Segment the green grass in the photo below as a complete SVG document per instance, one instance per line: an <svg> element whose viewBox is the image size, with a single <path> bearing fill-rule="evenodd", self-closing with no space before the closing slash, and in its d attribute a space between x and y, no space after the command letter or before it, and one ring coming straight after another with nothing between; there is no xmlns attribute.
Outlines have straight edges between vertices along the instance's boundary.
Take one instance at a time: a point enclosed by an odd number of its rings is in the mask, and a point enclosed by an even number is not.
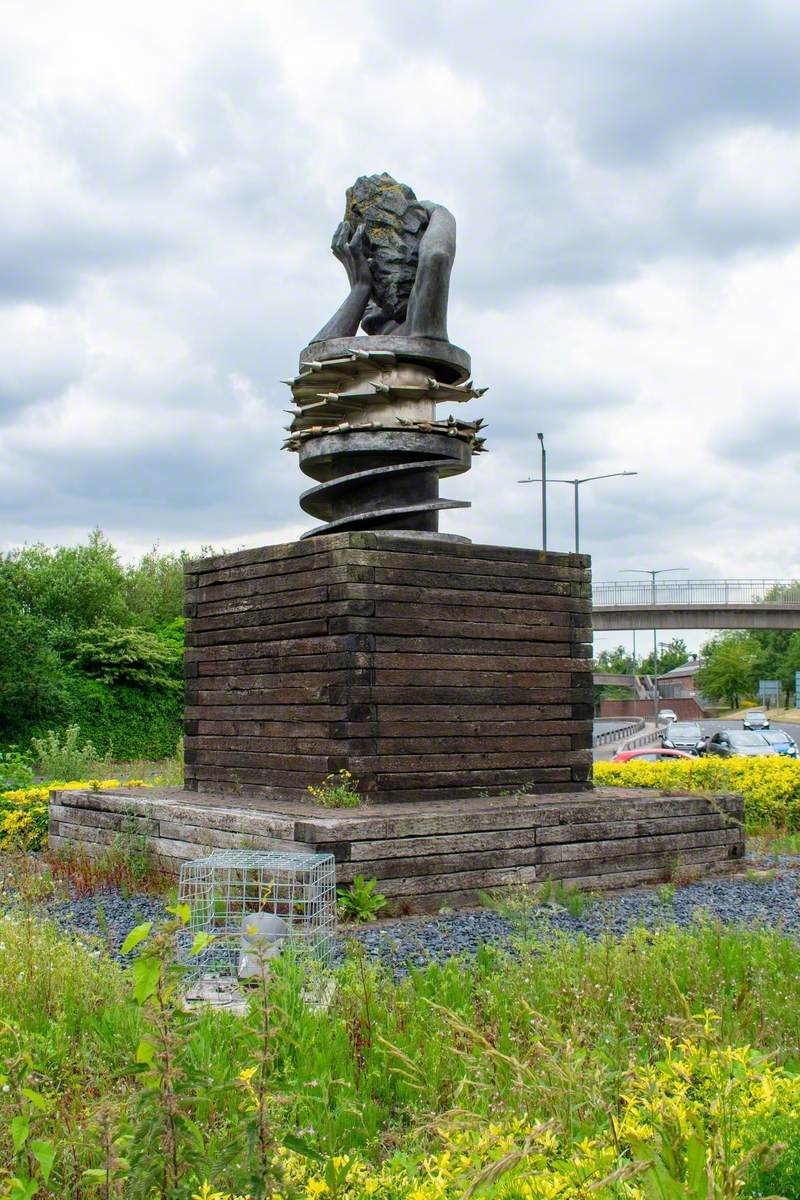
<svg viewBox="0 0 800 1200"><path fill-rule="evenodd" d="M541 883L517 885L490 893L481 893L481 900L486 906L494 909L525 931L533 910L546 906L563 908L576 918L581 917L596 901L596 894L558 880L547 880Z"/></svg>
<svg viewBox="0 0 800 1200"><path fill-rule="evenodd" d="M748 852L757 855L800 855L800 833L788 833L777 830L768 830L762 833L749 835L747 841Z"/></svg>
<svg viewBox="0 0 800 1200"><path fill-rule="evenodd" d="M181 787L183 783L183 745L181 741L173 757L157 760L134 760L121 762L105 759L95 764L94 775L106 779L118 778L122 781L128 779L140 779L157 786L170 787Z"/></svg>
<svg viewBox="0 0 800 1200"><path fill-rule="evenodd" d="M631 1063L649 1061L663 1051L663 1036L685 1028L692 1014L710 1007L720 1014L722 1039L774 1052L792 1067L799 1066L800 1008L796 1003L800 948L779 933L733 931L710 925L690 931L637 932L621 941L555 940L522 945L516 959L485 948L474 962L427 968L398 983L357 957L339 971L337 994L328 1012L311 1012L292 989L274 983L280 1030L273 1043L269 1087L282 1097L273 1116L279 1131L305 1130L312 1149L326 1155L359 1149L374 1159L409 1136L417 1147L433 1134L418 1131L458 1105L487 1119L519 1105L507 1056L535 1067L527 1083L526 1103L574 1139L595 1134L618 1104ZM38 1088L51 1094L82 1170L87 1168L102 1104L110 1105L116 1121L129 1118L140 1090L134 1060L143 1024L124 972L100 954L92 953L30 916L0 919L0 1052L9 1057L19 1043L30 1057ZM233 1133L238 1111L225 1086L252 1060L252 1035L240 1019L210 1011L188 1022L179 1037L180 1055L203 1084L204 1098L193 1118L206 1130L207 1173ZM0 1129L9 1116L0 1093ZM10 1146L0 1138L0 1167ZM477 1035L465 1039L459 1023Z"/></svg>

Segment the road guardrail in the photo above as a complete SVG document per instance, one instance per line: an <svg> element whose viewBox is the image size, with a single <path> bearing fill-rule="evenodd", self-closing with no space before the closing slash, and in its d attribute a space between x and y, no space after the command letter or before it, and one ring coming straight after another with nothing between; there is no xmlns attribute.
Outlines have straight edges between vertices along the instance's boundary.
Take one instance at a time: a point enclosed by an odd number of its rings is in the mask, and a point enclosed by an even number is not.
<svg viewBox="0 0 800 1200"><path fill-rule="evenodd" d="M618 725L612 730L605 732L593 733L593 748L622 740L643 729L646 723L643 718L632 718L630 723L623 726Z"/></svg>

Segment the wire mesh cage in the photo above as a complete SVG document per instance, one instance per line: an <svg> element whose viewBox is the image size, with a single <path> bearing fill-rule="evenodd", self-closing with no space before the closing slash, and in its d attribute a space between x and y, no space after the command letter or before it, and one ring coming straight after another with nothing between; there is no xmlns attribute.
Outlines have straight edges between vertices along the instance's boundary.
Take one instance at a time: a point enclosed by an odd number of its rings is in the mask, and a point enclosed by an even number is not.
<svg viewBox="0 0 800 1200"><path fill-rule="evenodd" d="M266 954L272 958L278 950L326 967L331 966L336 922L336 890L335 861L332 854L283 853L236 850L215 850L207 857L182 864L180 871L178 901L190 908L187 949L196 933L210 934L213 940L191 963L198 972L246 976L253 971L248 969L248 949L251 967L255 945L268 941L275 947ZM258 929L265 937L253 936Z"/></svg>

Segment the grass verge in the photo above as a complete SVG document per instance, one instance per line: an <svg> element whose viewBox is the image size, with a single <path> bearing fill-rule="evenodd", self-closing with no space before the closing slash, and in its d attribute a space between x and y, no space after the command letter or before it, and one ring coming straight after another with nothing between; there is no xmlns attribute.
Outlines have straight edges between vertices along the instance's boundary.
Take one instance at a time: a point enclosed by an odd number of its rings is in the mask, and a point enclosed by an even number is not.
<svg viewBox="0 0 800 1200"><path fill-rule="evenodd" d="M520 1200L656 1196L642 1189L658 1163L677 1176L681 1196L727 1197L774 1185L774 1171L789 1170L787 1152L746 1158L755 1143L800 1136L800 1011L796 1002L800 947L778 933L704 927L635 933L620 941L552 940L522 943L515 957L486 949L473 961L431 967L397 983L356 955L339 971L336 995L326 1012L304 1006L291 968L277 967L247 1019L207 1011L183 1013L167 935L143 928L132 971L125 974L96 948L81 946L38 920L31 909L0 919L0 1074L0 1173L9 1196L15 1196L13 1178L37 1182L36 1197L169 1196L176 1200L215 1195L431 1198L461 1198L484 1171L485 1194ZM715 1178L739 1180L726 1191L691 1191L690 1160L699 1153ZM158 1183L166 1160L175 1166L169 1185ZM800 1165L791 1185L800 1193ZM778 1117L786 1128L772 1138Z"/></svg>

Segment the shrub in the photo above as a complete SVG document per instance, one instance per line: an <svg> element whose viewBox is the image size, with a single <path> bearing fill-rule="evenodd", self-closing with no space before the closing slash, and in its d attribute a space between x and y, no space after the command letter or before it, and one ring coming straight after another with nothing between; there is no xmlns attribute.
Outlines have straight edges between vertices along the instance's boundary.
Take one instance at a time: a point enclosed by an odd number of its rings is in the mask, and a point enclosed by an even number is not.
<svg viewBox="0 0 800 1200"><path fill-rule="evenodd" d="M632 761L628 763L600 762L594 764L594 782L601 785L655 788L670 790L677 789L693 792L712 791L730 791L742 793L745 803L745 820L748 831L755 832L766 827L800 830L800 761L777 755L763 758L734 757L726 760L715 757L671 760L653 763Z"/></svg>
<svg viewBox="0 0 800 1200"><path fill-rule="evenodd" d="M14 849L33 851L41 849L46 843L48 829L50 792L53 788L78 790L94 787L106 789L120 787L120 781L116 779L98 781L75 781L61 782L56 780L32 787L0 792L0 851ZM146 787L150 785L138 780L125 781L124 787Z"/></svg>
<svg viewBox="0 0 800 1200"><path fill-rule="evenodd" d="M91 742L86 740L80 745L80 727L76 724L68 726L62 736L57 730L50 730L42 737L32 737L32 748L39 774L47 779L69 779L90 774L93 766L97 759L97 752Z"/></svg>
<svg viewBox="0 0 800 1200"><path fill-rule="evenodd" d="M0 788L19 788L27 786L33 782L34 773L32 767L30 754L19 751L15 745L10 745L6 751L0 750Z"/></svg>
<svg viewBox="0 0 800 1200"><path fill-rule="evenodd" d="M103 623L79 633L68 654L77 670L106 684L124 683L143 688L161 688L174 689L177 685L175 677L176 664L181 661L181 652L178 646L145 630Z"/></svg>
<svg viewBox="0 0 800 1200"><path fill-rule="evenodd" d="M122 761L169 758L174 753L182 732L183 722L183 689L143 688L124 684L108 685L73 672L68 680L68 703L71 723L78 723L85 736L91 740L100 755Z"/></svg>

